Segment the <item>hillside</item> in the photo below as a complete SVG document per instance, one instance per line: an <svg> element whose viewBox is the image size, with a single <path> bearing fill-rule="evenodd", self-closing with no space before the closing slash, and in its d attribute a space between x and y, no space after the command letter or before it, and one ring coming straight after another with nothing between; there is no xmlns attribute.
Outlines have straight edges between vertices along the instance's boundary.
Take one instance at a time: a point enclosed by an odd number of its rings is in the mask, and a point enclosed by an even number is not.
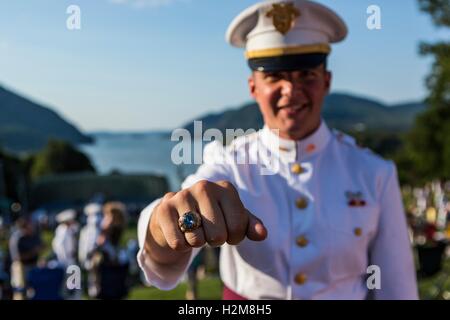
<svg viewBox="0 0 450 320"><path fill-rule="evenodd" d="M74 144L91 142L91 138L81 133L78 129L49 108L42 106L0 86L0 147L5 150L15 153L36 151L42 148L50 138L54 138L66 141Z"/></svg>

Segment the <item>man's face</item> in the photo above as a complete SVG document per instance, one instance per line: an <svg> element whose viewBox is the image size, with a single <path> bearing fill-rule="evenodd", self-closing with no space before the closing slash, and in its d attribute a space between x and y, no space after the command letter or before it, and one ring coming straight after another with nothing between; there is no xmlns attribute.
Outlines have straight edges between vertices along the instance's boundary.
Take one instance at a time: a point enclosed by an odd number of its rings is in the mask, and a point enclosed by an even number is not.
<svg viewBox="0 0 450 320"><path fill-rule="evenodd" d="M271 129L279 129L279 133L282 138L298 140L303 138L312 133L320 124L322 103L325 97L329 92L331 80L331 73L326 70L323 64L313 69L308 69L286 72L268 72L254 71L249 80L249 87L252 96L258 103L264 119L265 124Z"/></svg>

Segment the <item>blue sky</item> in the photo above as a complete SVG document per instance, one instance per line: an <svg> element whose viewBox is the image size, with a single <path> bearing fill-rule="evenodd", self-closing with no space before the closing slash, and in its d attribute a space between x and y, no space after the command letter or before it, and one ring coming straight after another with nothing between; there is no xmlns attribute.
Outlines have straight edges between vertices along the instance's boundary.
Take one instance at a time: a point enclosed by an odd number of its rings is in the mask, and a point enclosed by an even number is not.
<svg viewBox="0 0 450 320"><path fill-rule="evenodd" d="M54 109L83 130L137 131L174 128L197 116L237 106L250 100L247 88L248 69L241 50L228 46L224 39L226 29L233 18L243 9L257 1L253 0L18 0L12 1L0 0L0 84ZM422 99L425 95L424 78L429 71L431 59L418 56L418 44L420 40L433 41L450 37L450 32L434 28L428 15L421 13L416 0L393 1L389 0L319 0L338 12L346 21L350 32L345 42L334 46L329 64L333 74L333 90L367 96L389 104ZM367 7L372 4L381 6L382 30L368 30L366 26ZM81 8L81 30L69 31L66 27L67 7L74 4Z"/></svg>

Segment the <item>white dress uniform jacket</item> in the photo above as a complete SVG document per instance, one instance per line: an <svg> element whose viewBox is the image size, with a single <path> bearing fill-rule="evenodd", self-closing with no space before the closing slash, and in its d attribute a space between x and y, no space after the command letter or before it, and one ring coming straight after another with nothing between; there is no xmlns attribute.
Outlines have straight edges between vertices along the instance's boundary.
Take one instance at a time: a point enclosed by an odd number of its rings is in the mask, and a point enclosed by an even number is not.
<svg viewBox="0 0 450 320"><path fill-rule="evenodd" d="M79 238L78 253L78 259L81 264L85 267L87 267L89 262L89 257L90 255L96 247L96 242L100 232L99 222L102 218L98 215L92 215L87 217L87 224L81 229Z"/></svg>
<svg viewBox="0 0 450 320"><path fill-rule="evenodd" d="M52 248L57 258L58 262L65 266L72 265L76 263L76 258L77 240L76 238L78 230L77 226L73 225L69 226L65 224L59 224L55 231L55 235L52 241Z"/></svg>
<svg viewBox="0 0 450 320"><path fill-rule="evenodd" d="M376 299L418 299L415 271L395 165L364 149L357 146L352 138L341 133L330 131L323 120L320 126L311 136L299 141L283 140L266 127L251 136L237 138L230 146L224 148L217 142L209 143L204 150L204 163L195 174L188 177L182 185L183 190L204 179L211 181L228 180L236 187L243 203L250 211L262 220L268 231L267 240L256 242L247 239L235 246L226 244L221 247L220 266L221 278L227 287L238 294L251 299L364 299L369 296ZM181 279L188 265L174 265L169 268L161 266L151 260L143 247L151 213L160 200L156 200L141 213L138 229L140 249L137 259L149 283L161 289L173 289ZM369 290L366 281L369 265L378 265L380 273L380 288ZM229 161L209 161L220 155Z"/></svg>

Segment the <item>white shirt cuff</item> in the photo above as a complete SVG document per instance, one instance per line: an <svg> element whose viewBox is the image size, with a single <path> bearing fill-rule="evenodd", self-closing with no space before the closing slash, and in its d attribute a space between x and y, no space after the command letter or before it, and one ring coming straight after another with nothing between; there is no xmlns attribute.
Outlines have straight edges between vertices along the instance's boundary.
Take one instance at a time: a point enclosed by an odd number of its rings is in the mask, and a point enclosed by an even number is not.
<svg viewBox="0 0 450 320"><path fill-rule="evenodd" d="M147 283L156 287L162 290L171 290L175 288L182 279L190 264L194 258L201 249L195 248L193 250L190 259L187 261L182 261L178 264L174 264L170 266L166 265L162 265L154 261L150 256L145 248L145 242L149 223L151 215L154 209L161 201L161 199L157 199L143 210L140 216L138 224L138 240L140 249L137 255L137 260L140 267L143 270Z"/></svg>

